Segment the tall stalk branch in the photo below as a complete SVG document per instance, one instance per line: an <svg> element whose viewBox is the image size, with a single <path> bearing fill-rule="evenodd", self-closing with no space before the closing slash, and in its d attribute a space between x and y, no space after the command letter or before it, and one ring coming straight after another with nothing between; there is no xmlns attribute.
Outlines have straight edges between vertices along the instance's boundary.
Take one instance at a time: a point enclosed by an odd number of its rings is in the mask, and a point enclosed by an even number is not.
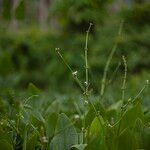
<svg viewBox="0 0 150 150"><path fill-rule="evenodd" d="M73 71L73 69L71 67L64 58L62 54L61 53L59 48L57 48L55 49L58 55L62 61L68 69L72 74L73 77L76 82L84 93L85 91L85 89L78 77L77 73L78 75L78 72L77 71Z"/></svg>
<svg viewBox="0 0 150 150"><path fill-rule="evenodd" d="M88 73L89 75L88 71L89 69L88 62L88 44L89 34L92 24L91 22L88 29L86 32L85 46L85 74L86 78L85 85L85 94L87 98L88 96L88 90L89 84L89 80Z"/></svg>
<svg viewBox="0 0 150 150"><path fill-rule="evenodd" d="M111 51L105 66L103 76L101 85L101 89L100 94L102 98L103 96L105 91L106 81L108 71L110 64L110 63L115 52L117 48L118 44L118 42L116 41ZM120 26L118 32L118 36L119 38L122 32L123 24L123 20L120 24Z"/></svg>
<svg viewBox="0 0 150 150"><path fill-rule="evenodd" d="M127 64L125 56L122 56L124 67L124 74L123 78L122 89L121 87L122 91L122 104L124 104L125 94L126 85L127 73Z"/></svg>

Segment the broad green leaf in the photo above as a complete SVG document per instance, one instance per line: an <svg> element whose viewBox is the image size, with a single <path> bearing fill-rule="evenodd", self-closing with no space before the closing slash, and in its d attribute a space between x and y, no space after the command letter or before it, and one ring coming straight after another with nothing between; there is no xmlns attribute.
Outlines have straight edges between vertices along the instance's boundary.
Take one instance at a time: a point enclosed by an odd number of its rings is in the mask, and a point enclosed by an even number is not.
<svg viewBox="0 0 150 150"><path fill-rule="evenodd" d="M113 127L107 126L105 134L106 136L106 141L107 149L110 150L108 149L112 150L116 150L116 145L117 145L116 141L116 137L117 137L116 133Z"/></svg>
<svg viewBox="0 0 150 150"><path fill-rule="evenodd" d="M117 150L136 150L137 148L137 147L134 135L133 134L129 129L125 129L119 136L117 139L118 141L118 145Z"/></svg>
<svg viewBox="0 0 150 150"><path fill-rule="evenodd" d="M30 119L32 124L36 127L40 128L43 124L45 121L45 119L44 121L42 117L42 120L40 116L37 115L39 114L32 114Z"/></svg>
<svg viewBox="0 0 150 150"><path fill-rule="evenodd" d="M3 150L13 150L13 149L12 145L5 140L1 139L0 142L0 149Z"/></svg>
<svg viewBox="0 0 150 150"><path fill-rule="evenodd" d="M113 124L118 120L118 109L119 111L122 104L122 101L119 101L111 105L107 108L107 117L110 123Z"/></svg>
<svg viewBox="0 0 150 150"><path fill-rule="evenodd" d="M55 135L50 144L50 149L53 150L68 150L74 145L78 144L78 135L75 128L69 119L66 115L62 113L62 114L59 115L57 124L55 132Z"/></svg>
<svg viewBox="0 0 150 150"><path fill-rule="evenodd" d="M28 137L27 141L27 145L26 143L27 150L34 150L37 144L37 140L38 136L36 132L34 132Z"/></svg>
<svg viewBox="0 0 150 150"><path fill-rule="evenodd" d="M85 122L86 126L89 126L92 122L95 117L96 117L96 113L92 105L91 107L90 105L90 108L86 116ZM106 117L106 111L104 107L98 102L95 104L93 104L96 110L105 120Z"/></svg>
<svg viewBox="0 0 150 150"><path fill-rule="evenodd" d="M85 148L88 150L105 150L106 148L105 140L105 136L104 133L105 133L103 124L101 120L102 119L100 119L97 117L95 117L91 125L89 131L90 129L89 134L88 138L89 140L87 147Z"/></svg>
<svg viewBox="0 0 150 150"><path fill-rule="evenodd" d="M41 90L32 83L29 83L28 87L28 91L30 95L37 95L41 93Z"/></svg>
<svg viewBox="0 0 150 150"><path fill-rule="evenodd" d="M8 133L3 131L0 125L0 140L4 140L8 142L9 143L11 143L11 139Z"/></svg>
<svg viewBox="0 0 150 150"><path fill-rule="evenodd" d="M133 132L136 140L136 142L138 146L138 148L141 148L142 150L143 146L143 139L144 129L144 125L141 119L137 118L137 119L133 128Z"/></svg>
<svg viewBox="0 0 150 150"><path fill-rule="evenodd" d="M59 113L60 109L60 106L58 101L56 100L49 105L51 106L48 106L45 112L45 115L52 113Z"/></svg>
<svg viewBox="0 0 150 150"><path fill-rule="evenodd" d="M83 137L84 139L84 133L82 132L80 133L78 133L78 140L79 144L83 144L83 139L84 141Z"/></svg>
<svg viewBox="0 0 150 150"><path fill-rule="evenodd" d="M150 128L149 127L145 127L143 133L143 149L148 150L150 147Z"/></svg>
<svg viewBox="0 0 150 150"><path fill-rule="evenodd" d="M47 116L45 120L46 120L45 123L46 133L48 137L52 137L54 134L57 121L58 115L57 113L51 113L53 114L49 114L49 116Z"/></svg>
<svg viewBox="0 0 150 150"><path fill-rule="evenodd" d="M86 148L87 144L75 144L77 145L73 145L71 148L71 150L76 149L80 150L84 150Z"/></svg>
<svg viewBox="0 0 150 150"><path fill-rule="evenodd" d="M140 118L142 121L144 119L144 115L141 108L141 104L138 102L137 104L132 107L124 113L120 122L120 131L118 132L120 132L126 128L130 127L131 128L134 126L135 122L137 119L138 118Z"/></svg>
<svg viewBox="0 0 150 150"><path fill-rule="evenodd" d="M107 110L110 111L111 110L115 110L120 109L121 105L122 105L122 101L119 101L109 106Z"/></svg>

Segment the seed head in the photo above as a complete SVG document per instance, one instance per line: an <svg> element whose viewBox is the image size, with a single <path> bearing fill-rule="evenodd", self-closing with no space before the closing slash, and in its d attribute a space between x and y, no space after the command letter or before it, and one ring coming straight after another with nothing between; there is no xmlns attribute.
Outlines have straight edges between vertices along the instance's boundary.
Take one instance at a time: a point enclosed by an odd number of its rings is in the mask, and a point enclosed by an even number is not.
<svg viewBox="0 0 150 150"><path fill-rule="evenodd" d="M55 48L56 53L57 52L60 51L60 48Z"/></svg>
<svg viewBox="0 0 150 150"><path fill-rule="evenodd" d="M72 71L72 75L75 77L77 76L78 71L74 71L73 73Z"/></svg>

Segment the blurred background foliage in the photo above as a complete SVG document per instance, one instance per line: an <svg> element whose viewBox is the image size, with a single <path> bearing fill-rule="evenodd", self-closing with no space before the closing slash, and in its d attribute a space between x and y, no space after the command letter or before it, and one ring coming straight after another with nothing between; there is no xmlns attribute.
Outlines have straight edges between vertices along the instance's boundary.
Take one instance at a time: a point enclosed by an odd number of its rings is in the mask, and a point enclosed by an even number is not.
<svg viewBox="0 0 150 150"><path fill-rule="evenodd" d="M127 57L128 71L128 90L129 94L132 93L132 95L142 87L146 79L149 79L150 67L150 3L146 0L0 0L0 87L1 93L7 89L14 88L17 90L22 91L27 88L28 84L32 82L41 89L51 91L49 92L56 91L62 93L70 93L71 87L76 86L72 81L72 78L66 67L62 64L56 54L55 49L56 47L60 47L62 53L74 70L78 70L81 78L84 82L84 52L85 34L90 22L94 23L90 34L89 49L89 53L90 79L91 87L95 93L99 93L99 90L104 67L111 49L116 41L118 42L118 47L110 67L108 74L108 78L111 78L111 75L121 60L123 54ZM122 82L123 70L123 66L122 64L115 75L114 82L108 90L111 93L118 95L118 90L117 85L120 89L120 83ZM123 32L121 37L117 37L118 28L121 20L125 21L124 22ZM111 94L107 96L111 98Z"/></svg>

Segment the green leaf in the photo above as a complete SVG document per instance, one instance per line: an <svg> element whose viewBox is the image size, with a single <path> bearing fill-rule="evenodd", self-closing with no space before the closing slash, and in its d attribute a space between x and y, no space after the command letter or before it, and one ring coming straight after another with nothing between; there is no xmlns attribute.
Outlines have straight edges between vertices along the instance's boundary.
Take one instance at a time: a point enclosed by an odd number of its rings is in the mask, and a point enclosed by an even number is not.
<svg viewBox="0 0 150 150"><path fill-rule="evenodd" d="M122 104L122 100L120 101L119 101L109 106L107 110L110 111L111 110L115 110L120 109L120 108Z"/></svg>
<svg viewBox="0 0 150 150"><path fill-rule="evenodd" d="M132 133L129 129L126 129L119 135L118 140L118 148L116 149L121 150L136 150L137 148L137 147L134 135Z"/></svg>
<svg viewBox="0 0 150 150"><path fill-rule="evenodd" d="M143 137L143 149L148 150L150 147L150 128L146 127L144 128Z"/></svg>
<svg viewBox="0 0 150 150"><path fill-rule="evenodd" d="M119 101L111 105L107 108L107 117L110 123L113 124L118 120L118 110L120 110L122 103L122 101Z"/></svg>
<svg viewBox="0 0 150 150"><path fill-rule="evenodd" d="M142 111L141 105L142 104L138 102L137 104L132 107L124 113L122 118L120 122L120 132L126 128L129 128L127 127L131 128L133 127L138 117L139 118L142 120L144 119L144 115Z"/></svg>
<svg viewBox="0 0 150 150"><path fill-rule="evenodd" d="M93 120L96 116L95 110L94 110L93 106L90 106L90 108L86 116L85 123L86 126L89 126L92 122ZM99 113L105 120L106 116L106 111L104 107L98 102L94 104L94 106L97 112L99 112Z"/></svg>
<svg viewBox="0 0 150 150"><path fill-rule="evenodd" d="M40 113L36 112L33 114L32 114L30 119L32 124L36 127L40 128L42 125L43 127L43 125L45 122L45 120Z"/></svg>
<svg viewBox="0 0 150 150"><path fill-rule="evenodd" d="M73 125L69 119L66 115L62 113L62 114L59 115L57 124L55 132L55 135L51 142L50 147L51 150L68 150L74 145L78 144L78 135L76 131L76 130Z"/></svg>
<svg viewBox="0 0 150 150"><path fill-rule="evenodd" d="M38 136L36 132L34 132L28 137L27 141L27 145L26 143L27 150L34 150L36 146L37 142L37 140Z"/></svg>
<svg viewBox="0 0 150 150"><path fill-rule="evenodd" d="M142 148L143 146L143 139L144 129L144 125L141 119L138 118L135 123L134 128L133 126L133 131L136 141L136 142L138 146L138 148Z"/></svg>
<svg viewBox="0 0 150 150"><path fill-rule="evenodd" d="M77 144L75 145L74 145L70 148L73 149L84 150L86 148L87 144Z"/></svg>
<svg viewBox="0 0 150 150"><path fill-rule="evenodd" d="M29 83L28 87L28 91L30 95L37 95L41 93L41 90L32 83Z"/></svg>
<svg viewBox="0 0 150 150"><path fill-rule="evenodd" d="M12 145L5 140L0 140L0 149L3 150L13 150L13 149Z"/></svg>
<svg viewBox="0 0 150 150"><path fill-rule="evenodd" d="M45 115L52 113L59 113L60 109L60 105L58 101L56 100L50 104L47 108L45 112Z"/></svg>
<svg viewBox="0 0 150 150"><path fill-rule="evenodd" d="M53 113L51 114L48 116L47 116L45 120L46 120L45 123L46 130L46 134L50 137L52 137L53 136L55 132L55 128L57 123L58 115L57 113Z"/></svg>
<svg viewBox="0 0 150 150"><path fill-rule="evenodd" d="M25 13L25 1L23 0L21 0L17 3L19 3L16 9L15 10L15 17L19 20L20 20L24 19Z"/></svg>
<svg viewBox="0 0 150 150"><path fill-rule="evenodd" d="M7 133L9 132L4 132L1 127L0 125L0 140L4 140L8 142L9 143L11 143L11 139L9 134Z"/></svg>
<svg viewBox="0 0 150 150"><path fill-rule="evenodd" d="M88 145L86 149L89 150L104 150L106 149L105 138L105 132L103 124L100 118L96 117L95 117L90 127L89 135L88 137L89 141Z"/></svg>

